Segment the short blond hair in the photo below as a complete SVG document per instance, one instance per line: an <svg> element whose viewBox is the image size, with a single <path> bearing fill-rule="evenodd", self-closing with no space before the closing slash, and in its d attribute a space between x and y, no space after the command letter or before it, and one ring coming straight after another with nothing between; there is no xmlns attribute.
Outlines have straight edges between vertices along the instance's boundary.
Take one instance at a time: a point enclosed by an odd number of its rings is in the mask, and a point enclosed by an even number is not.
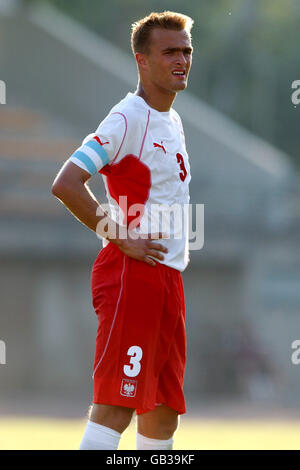
<svg viewBox="0 0 300 470"><path fill-rule="evenodd" d="M194 20L188 16L180 13L169 11L165 11L163 12L153 12L149 15L137 21L132 24L131 43L133 54L138 52L147 54L149 51L149 40L152 29L156 28L160 28L180 31L185 29L190 36Z"/></svg>

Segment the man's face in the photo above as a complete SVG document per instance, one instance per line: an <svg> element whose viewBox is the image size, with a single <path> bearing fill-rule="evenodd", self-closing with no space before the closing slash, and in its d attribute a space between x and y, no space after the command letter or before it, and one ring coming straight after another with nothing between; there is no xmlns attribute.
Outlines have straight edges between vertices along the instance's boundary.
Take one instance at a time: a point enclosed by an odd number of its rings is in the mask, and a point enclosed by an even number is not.
<svg viewBox="0 0 300 470"><path fill-rule="evenodd" d="M168 93L173 93L185 89L187 85L188 76L192 61L192 49L190 37L186 30L177 31L160 28L155 28L151 31L149 49L149 53L143 55L145 59L145 63L142 69L143 76L155 86Z"/></svg>

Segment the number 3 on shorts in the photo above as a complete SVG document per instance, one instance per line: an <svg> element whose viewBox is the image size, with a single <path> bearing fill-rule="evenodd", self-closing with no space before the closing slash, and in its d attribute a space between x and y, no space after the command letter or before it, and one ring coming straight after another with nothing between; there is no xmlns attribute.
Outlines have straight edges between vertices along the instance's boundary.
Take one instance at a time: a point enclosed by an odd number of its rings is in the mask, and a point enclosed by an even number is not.
<svg viewBox="0 0 300 470"><path fill-rule="evenodd" d="M143 353L141 348L138 346L132 346L127 350L127 355L131 356L130 361L129 361L132 366L126 365L124 365L123 370L125 374L129 377L134 377L138 375L140 371L141 367L140 361L141 361Z"/></svg>

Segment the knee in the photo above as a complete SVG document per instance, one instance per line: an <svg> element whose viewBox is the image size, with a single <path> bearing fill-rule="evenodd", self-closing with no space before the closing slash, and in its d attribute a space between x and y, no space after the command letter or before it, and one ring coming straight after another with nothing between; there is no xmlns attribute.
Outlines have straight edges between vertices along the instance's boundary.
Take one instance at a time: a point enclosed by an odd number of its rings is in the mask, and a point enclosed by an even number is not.
<svg viewBox="0 0 300 470"><path fill-rule="evenodd" d="M126 407L108 405L94 404L91 411L90 416L90 420L97 423L115 430L120 433L124 432L130 423L132 418L132 415L134 410L130 408L124 408Z"/></svg>
<svg viewBox="0 0 300 470"><path fill-rule="evenodd" d="M162 435L161 439L170 439L174 434L177 429L178 425L178 419L175 420L171 422L162 424L161 427L162 431Z"/></svg>
<svg viewBox="0 0 300 470"><path fill-rule="evenodd" d="M146 420L140 419L138 423L138 432L143 435L150 438L166 440L171 438L174 434L178 426L178 417L174 417L171 419L162 419L164 418L158 419Z"/></svg>

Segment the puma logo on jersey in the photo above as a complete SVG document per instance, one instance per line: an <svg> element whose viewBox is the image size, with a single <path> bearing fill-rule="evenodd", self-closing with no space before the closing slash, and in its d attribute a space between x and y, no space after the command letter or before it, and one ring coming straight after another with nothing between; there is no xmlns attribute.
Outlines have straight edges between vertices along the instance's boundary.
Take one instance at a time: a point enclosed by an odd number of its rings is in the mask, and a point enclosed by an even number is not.
<svg viewBox="0 0 300 470"><path fill-rule="evenodd" d="M159 144L154 142L153 144L155 148L156 147L161 148L164 152L166 155L166 151L163 145Z"/></svg>
<svg viewBox="0 0 300 470"><path fill-rule="evenodd" d="M107 142L101 142L100 138L97 136L95 136L94 139L102 146L106 144L109 144L108 140Z"/></svg>

